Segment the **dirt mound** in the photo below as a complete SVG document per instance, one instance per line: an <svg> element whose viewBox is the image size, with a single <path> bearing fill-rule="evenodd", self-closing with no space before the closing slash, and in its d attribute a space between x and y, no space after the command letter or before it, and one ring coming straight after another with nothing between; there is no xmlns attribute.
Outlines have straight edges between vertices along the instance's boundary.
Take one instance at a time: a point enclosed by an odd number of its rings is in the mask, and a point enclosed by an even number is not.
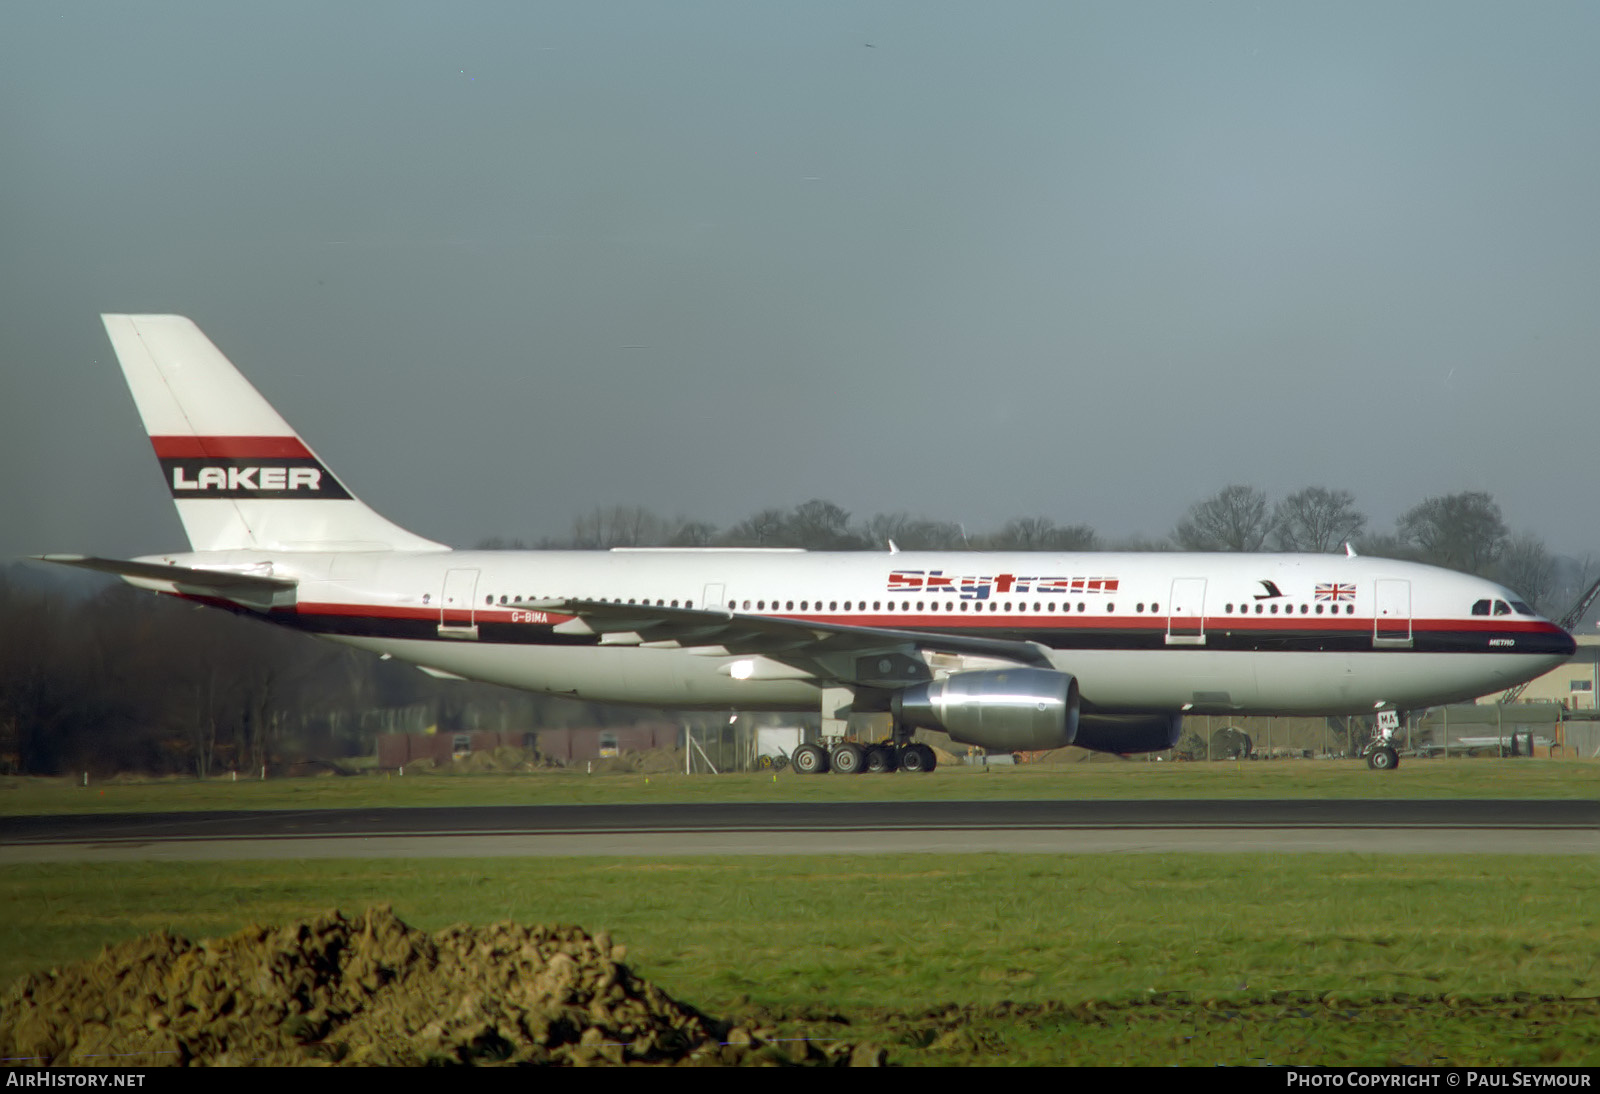
<svg viewBox="0 0 1600 1094"><path fill-rule="evenodd" d="M509 746L499 746L492 749L474 751L452 762L446 770L451 773L530 772L548 765L537 751Z"/></svg>
<svg viewBox="0 0 1600 1094"><path fill-rule="evenodd" d="M882 1057L839 1042L822 1049L806 1041L773 1043L771 1030L731 1028L675 1000L622 965L623 949L602 932L594 937L573 926L455 926L430 934L410 928L384 906L347 918L336 911L280 928L251 927L226 938L197 942L158 931L107 950L91 961L22 978L0 997L0 1057L44 1065L285 1065L327 1063L378 1065L469 1064L834 1064Z"/></svg>
<svg viewBox="0 0 1600 1094"><path fill-rule="evenodd" d="M682 750L654 750L638 754L638 770L647 774L664 774L684 771L685 762Z"/></svg>

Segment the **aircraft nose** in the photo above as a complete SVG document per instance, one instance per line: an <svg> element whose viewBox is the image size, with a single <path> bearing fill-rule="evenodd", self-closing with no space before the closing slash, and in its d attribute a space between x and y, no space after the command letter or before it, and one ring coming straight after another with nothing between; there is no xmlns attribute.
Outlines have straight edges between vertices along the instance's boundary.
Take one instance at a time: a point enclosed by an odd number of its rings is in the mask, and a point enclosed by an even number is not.
<svg viewBox="0 0 1600 1094"><path fill-rule="evenodd" d="M1566 630L1558 626L1555 629L1558 646L1556 650L1564 659L1569 659L1575 655L1577 647L1574 636Z"/></svg>
<svg viewBox="0 0 1600 1094"><path fill-rule="evenodd" d="M1553 668L1571 659L1576 652L1577 644L1572 634L1556 624L1550 624L1547 630L1543 630L1531 636L1531 647L1530 651L1544 656L1549 661L1549 667Z"/></svg>

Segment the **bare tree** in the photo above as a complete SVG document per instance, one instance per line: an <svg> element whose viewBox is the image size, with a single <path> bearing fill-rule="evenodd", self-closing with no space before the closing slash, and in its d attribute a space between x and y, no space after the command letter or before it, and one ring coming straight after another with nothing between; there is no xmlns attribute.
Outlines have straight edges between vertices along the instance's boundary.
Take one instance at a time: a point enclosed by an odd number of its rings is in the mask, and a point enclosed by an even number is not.
<svg viewBox="0 0 1600 1094"><path fill-rule="evenodd" d="M1320 487L1308 487L1286 497L1274 507L1272 521L1274 543L1280 550L1301 552L1324 553L1335 550L1342 544L1359 536L1365 527L1366 517L1355 509L1353 493L1345 490L1330 490Z"/></svg>
<svg viewBox="0 0 1600 1094"><path fill-rule="evenodd" d="M849 529L849 513L830 501L822 499L813 499L796 507L787 522L787 531L793 545L820 550L859 549L864 543Z"/></svg>
<svg viewBox="0 0 1600 1094"><path fill-rule="evenodd" d="M1132 534L1117 539L1109 543L1105 549L1110 551L1127 552L1157 552L1168 551L1172 549L1172 543L1165 539L1155 539L1139 534Z"/></svg>
<svg viewBox="0 0 1600 1094"><path fill-rule="evenodd" d="M878 514L867 520L861 527L859 537L873 548L884 546L891 540L900 548L906 550L959 550L965 546L961 526L952 522L942 522L913 517L903 512L890 514Z"/></svg>
<svg viewBox="0 0 1600 1094"><path fill-rule="evenodd" d="M671 538L672 530L666 521L641 506L617 506L599 508L574 520L571 536L571 547L582 550L604 550L617 547L664 546Z"/></svg>
<svg viewBox="0 0 1600 1094"><path fill-rule="evenodd" d="M849 512L824 499L811 499L786 513L775 509L762 510L729 529L723 539L730 546L779 547L799 547L815 550L850 550L865 547L867 543L849 528Z"/></svg>
<svg viewBox="0 0 1600 1094"><path fill-rule="evenodd" d="M1503 584L1522 595L1528 602L1547 615L1561 610L1550 602L1556 585L1556 560L1547 550L1542 540L1529 532L1511 539L1505 544L1494 570L1494 576Z"/></svg>
<svg viewBox="0 0 1600 1094"><path fill-rule="evenodd" d="M1195 504L1175 528L1174 538L1182 549L1194 551L1223 551L1252 552L1261 550L1272 528L1265 494L1249 485L1235 484L1228 486L1211 498Z"/></svg>
<svg viewBox="0 0 1600 1094"><path fill-rule="evenodd" d="M1417 548L1403 540L1398 535L1379 533L1368 533L1352 544L1359 553L1367 556L1413 561L1420 561L1421 555Z"/></svg>
<svg viewBox="0 0 1600 1094"><path fill-rule="evenodd" d="M1098 538L1093 529L1086 525L1059 526L1047 517L1028 517L1009 520L999 532L986 538L986 546L995 550L1051 551L1091 551L1098 549Z"/></svg>
<svg viewBox="0 0 1600 1094"><path fill-rule="evenodd" d="M1600 558L1588 553L1582 559L1559 555L1554 561L1555 576L1553 589L1549 599L1553 610L1548 613L1552 618L1559 618L1577 607L1580 599L1600 575ZM1595 619L1600 610L1600 600L1584 614L1584 619L1575 620L1575 628L1587 629L1583 624Z"/></svg>
<svg viewBox="0 0 1600 1094"><path fill-rule="evenodd" d="M725 543L731 546L768 547L788 545L784 541L786 522L784 511L777 509L764 509L752 515L728 530L723 537Z"/></svg>
<svg viewBox="0 0 1600 1094"><path fill-rule="evenodd" d="M676 522L677 528L672 533L666 545L676 547L706 547L714 543L718 533L717 528L710 523L679 518Z"/></svg>
<svg viewBox="0 0 1600 1094"><path fill-rule="evenodd" d="M1459 494L1431 497L1406 512L1396 524L1401 539L1417 548L1423 560L1434 564L1478 574L1486 574L1503 552L1509 534L1499 508L1487 492L1464 492Z"/></svg>

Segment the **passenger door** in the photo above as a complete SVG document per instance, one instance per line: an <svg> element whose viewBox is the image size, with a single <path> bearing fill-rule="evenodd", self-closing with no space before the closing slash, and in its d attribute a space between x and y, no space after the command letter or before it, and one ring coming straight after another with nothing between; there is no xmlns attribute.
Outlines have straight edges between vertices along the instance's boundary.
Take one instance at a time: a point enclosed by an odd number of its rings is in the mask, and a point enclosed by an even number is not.
<svg viewBox="0 0 1600 1094"><path fill-rule="evenodd" d="M1391 647L1410 648L1413 643L1409 580L1393 579L1379 579L1375 581L1374 647Z"/></svg>
<svg viewBox="0 0 1600 1094"><path fill-rule="evenodd" d="M1173 580L1168 607L1167 633L1164 641L1169 645L1204 645L1206 640L1204 629L1204 603L1207 580L1203 578L1180 578Z"/></svg>
<svg viewBox="0 0 1600 1094"><path fill-rule="evenodd" d="M476 569L450 569L446 574L440 600L440 619L438 629L440 637L458 639L477 640L478 630L475 621L475 608L476 586L480 571Z"/></svg>

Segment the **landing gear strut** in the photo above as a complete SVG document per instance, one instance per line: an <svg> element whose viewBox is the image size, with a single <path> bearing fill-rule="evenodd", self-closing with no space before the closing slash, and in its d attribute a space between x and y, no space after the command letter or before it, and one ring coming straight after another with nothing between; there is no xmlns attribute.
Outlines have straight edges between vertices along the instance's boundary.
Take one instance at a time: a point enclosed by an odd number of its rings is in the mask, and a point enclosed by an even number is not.
<svg viewBox="0 0 1600 1094"><path fill-rule="evenodd" d="M913 730L901 723L897 718L893 725L892 736L894 757L899 768L912 773L931 773L937 766L937 760L931 746L911 741Z"/></svg>

